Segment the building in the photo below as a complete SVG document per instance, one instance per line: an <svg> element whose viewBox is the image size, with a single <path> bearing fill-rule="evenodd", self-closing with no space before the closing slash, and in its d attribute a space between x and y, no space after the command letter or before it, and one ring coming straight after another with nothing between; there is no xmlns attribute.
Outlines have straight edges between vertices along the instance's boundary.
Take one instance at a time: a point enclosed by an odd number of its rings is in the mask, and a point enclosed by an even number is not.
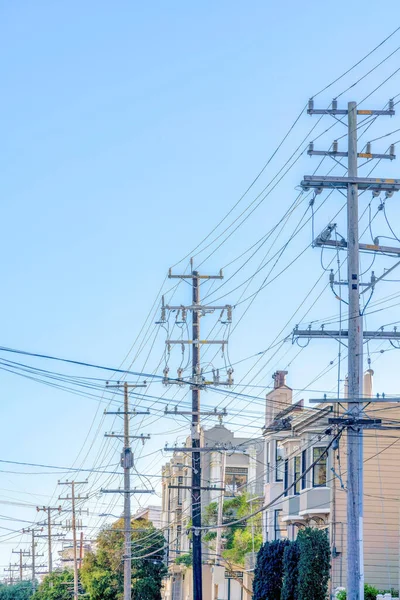
<svg viewBox="0 0 400 600"><path fill-rule="evenodd" d="M257 439L239 438L221 424L201 432L201 447L210 447L210 451L201 453L202 475L202 483L206 489L202 491L202 509L223 497L232 498L245 491L253 497L263 497L264 486L263 443L262 437ZM175 451L170 461L162 467L162 514L161 523L165 533L168 546L167 559L169 572L164 584L163 600L190 600L192 579L191 569L183 564L176 564L190 553L190 538L188 532L191 510L191 499L189 486L191 482L191 454L183 451ZM244 576L243 572L230 573L220 566L216 554L203 544L203 590L204 600L244 600L243 589L240 583ZM224 492L213 488L226 488ZM185 444L190 447L190 437Z"/></svg>
<svg viewBox="0 0 400 600"><path fill-rule="evenodd" d="M152 523L155 528L160 529L161 527L161 514L162 510L161 506L157 506L149 505L149 506L138 509L134 515L132 516L132 520L136 520L143 519Z"/></svg>
<svg viewBox="0 0 400 600"><path fill-rule="evenodd" d="M274 375L275 387L266 397L266 406L264 434L266 471L265 496L264 539L269 540L284 538L295 539L299 529L305 526L312 526L326 529L331 542L332 558L331 585L333 589L346 586L346 537L347 525L346 496L346 475L347 453L345 432L335 441L337 432L328 420L344 411L336 405L322 404L315 407L305 407L303 401L293 403L292 390L286 384L286 372L279 371ZM371 417L382 420L384 427L393 429L364 429L364 549L365 581L381 589L399 588L399 584L400 492L400 431L394 428L398 422L399 404L383 402L371 407ZM368 371L365 376L364 390L371 396L373 371ZM329 445L328 453L323 454Z"/></svg>

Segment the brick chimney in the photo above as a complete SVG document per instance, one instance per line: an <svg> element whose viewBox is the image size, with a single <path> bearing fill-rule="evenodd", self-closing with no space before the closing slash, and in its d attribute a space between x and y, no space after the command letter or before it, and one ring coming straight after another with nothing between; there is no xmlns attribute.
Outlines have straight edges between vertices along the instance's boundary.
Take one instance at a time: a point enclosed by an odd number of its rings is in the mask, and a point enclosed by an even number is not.
<svg viewBox="0 0 400 600"><path fill-rule="evenodd" d="M286 371L278 370L273 374L274 384L274 389L276 389L286 385L286 375L289 373Z"/></svg>

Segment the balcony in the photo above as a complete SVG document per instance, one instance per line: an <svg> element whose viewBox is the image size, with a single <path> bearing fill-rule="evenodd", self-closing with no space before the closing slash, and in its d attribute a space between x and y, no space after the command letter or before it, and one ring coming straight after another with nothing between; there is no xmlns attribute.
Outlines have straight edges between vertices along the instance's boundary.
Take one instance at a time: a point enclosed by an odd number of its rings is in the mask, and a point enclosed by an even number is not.
<svg viewBox="0 0 400 600"><path fill-rule="evenodd" d="M304 518L311 518L315 516L323 517L330 513L330 488L326 487L314 487L302 491L298 497L299 499L299 517Z"/></svg>
<svg viewBox="0 0 400 600"><path fill-rule="evenodd" d="M282 503L282 519L285 521L290 520L291 517L299 518L300 502L300 495L293 495L285 498Z"/></svg>

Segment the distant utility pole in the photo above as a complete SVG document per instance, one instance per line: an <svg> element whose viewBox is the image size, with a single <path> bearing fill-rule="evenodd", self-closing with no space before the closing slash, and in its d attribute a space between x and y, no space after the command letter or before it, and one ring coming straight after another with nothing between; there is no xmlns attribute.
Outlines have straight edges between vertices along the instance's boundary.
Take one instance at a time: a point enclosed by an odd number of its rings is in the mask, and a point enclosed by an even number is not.
<svg viewBox="0 0 400 600"><path fill-rule="evenodd" d="M4 569L4 571L9 573L9 577L10 585L12 585L14 584L14 580L13 573L18 572L19 569L17 565L13 565L10 563L9 562L9 567Z"/></svg>
<svg viewBox="0 0 400 600"><path fill-rule="evenodd" d="M59 497L59 500L67 500L71 502L72 515L71 526L73 537L73 551L74 573L74 600L77 600L79 593L78 570L77 547L77 534L76 536L77 527L81 528L83 524L77 523L76 516L76 500L87 500L89 496L81 496L79 493L76 497L75 490L75 486L80 485L85 485L89 482L87 481L75 481L57 482L61 485L66 485L71 487L71 496L67 495L66 497Z"/></svg>
<svg viewBox="0 0 400 600"><path fill-rule="evenodd" d="M23 572L24 566L23 561L23 557L29 557L30 555L30 553L21 549L17 551L13 550L12 549L12 553L20 555L19 556L19 571L20 579L22 582L23 578Z"/></svg>
<svg viewBox="0 0 400 600"><path fill-rule="evenodd" d="M37 568L41 568L46 565L36 565L36 558L45 556L42 554L36 554L36 544L37 546L36 538L43 530L43 528L39 529L31 528L23 529L23 533L31 533L31 565L26 568L31 568L32 572L32 585L34 590L36 586L36 580Z"/></svg>
<svg viewBox="0 0 400 600"><path fill-rule="evenodd" d="M150 439L149 435L130 435L130 416L143 415L151 414L147 411L142 411L130 410L129 403L129 390L139 388L147 387L147 383L141 384L129 384L128 382L118 383L112 385L107 383L107 388L123 388L124 392L124 410L112 411L105 411L105 414L123 416L124 422L124 434L108 433L105 437L123 438L123 450L121 456L121 465L124 471L124 489L109 490L101 489L103 493L124 493L124 539L125 543L124 562L124 600L131 600L132 538L131 509L131 494L154 493L154 490L145 490L131 489L130 476L130 470L134 464L134 459L130 443L130 439L141 439L143 444L145 440Z"/></svg>
<svg viewBox="0 0 400 600"><path fill-rule="evenodd" d="M232 318L232 309L230 305L217 306L201 305L200 294L200 285L202 280L218 280L223 279L222 271L217 275L201 275L198 271L193 269L193 260L191 260L191 274L175 275L169 270L169 278L188 279L192 281L192 304L188 306L165 306L163 299L161 322L165 321L165 310L176 311L176 319L180 317L182 322L186 322L186 317L188 310L192 315L192 340L165 340L168 348L174 344L182 345L187 344L192 345L192 352L191 379L182 379L182 368L178 369L178 379L168 379L168 367L164 371L164 384L190 385L192 392L191 431L191 448L183 449L192 453L191 501L193 568L193 600L202 600L202 548L201 525L201 479L200 392L208 385L225 385L229 386L233 384L232 375L233 370L228 368L228 381L220 382L219 371L213 371L213 380L207 381L203 375L200 357L200 346L208 344L216 344L225 347L227 340L202 340L200 333L200 320L203 315L219 310L221 311L220 319L222 323L230 323ZM226 315L226 320L222 321L222 315Z"/></svg>
<svg viewBox="0 0 400 600"><path fill-rule="evenodd" d="M52 562L52 538L53 536L51 532L52 529L51 514L52 511L58 511L58 513L61 513L61 506L56 507L52 507L48 506L48 507L42 506L44 507L37 507L37 512L43 511L47 513L47 525L48 531L47 535L48 541L48 565L49 573L52 573L53 569ZM58 535L57 533L57 537L59 537Z"/></svg>
<svg viewBox="0 0 400 600"><path fill-rule="evenodd" d="M332 109L314 109L314 103L311 98L308 109L308 114L328 114L336 118L340 115L347 115L348 123L348 145L347 152L339 152L337 140L333 144L331 151L316 151L312 142L307 154L329 156L335 160L339 157L348 157L347 177L325 176L305 176L301 184L303 190L314 189L317 196L323 189L343 189L347 191L347 241L341 236L336 234L336 223L330 223L322 233L313 241L314 246L347 250L347 281L334 281L333 270L330 276L330 285L348 286L348 331L306 330L294 329L294 337L336 339L348 341L348 398L337 398L335 402L348 402L348 409L345 418L334 418L329 421L335 424L341 424L347 428L347 588L348 598L352 600L362 600L364 596L363 524L363 427L379 426L379 420L363 419L364 404L363 389L363 341L374 339L400 339L400 333L383 331L363 331L363 314L360 304L360 295L369 290L373 291L376 284L385 274L376 279L373 272L369 284L360 283L359 251L382 253L399 257L400 249L380 246L378 240L372 244L362 244L359 240L358 191L370 190L375 198L385 191L387 199L400 189L400 179L379 179L358 177L358 158L371 159L395 159L394 146L391 145L389 154L372 154L371 143L367 144L366 152L359 153L357 149L357 138L358 132L357 115L369 116L394 115L394 100L389 101L388 110L358 110L356 102L349 102L347 109L338 109L336 98L332 103ZM334 234L336 239L330 239ZM365 289L360 292L362 285Z"/></svg>

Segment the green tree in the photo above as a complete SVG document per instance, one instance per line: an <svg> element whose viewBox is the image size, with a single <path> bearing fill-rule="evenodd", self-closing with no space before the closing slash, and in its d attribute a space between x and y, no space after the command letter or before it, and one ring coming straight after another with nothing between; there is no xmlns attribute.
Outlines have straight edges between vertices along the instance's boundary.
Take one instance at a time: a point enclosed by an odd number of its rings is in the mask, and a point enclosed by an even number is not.
<svg viewBox="0 0 400 600"><path fill-rule="evenodd" d="M119 600L123 597L124 545L123 520L119 519L111 526L105 528L96 539L95 551L86 554L80 573L80 577L85 589L91 600ZM154 528L152 524L145 520L134 520L132 524L132 556L132 598L136 600L161 600L161 583L166 570L163 562L165 540L161 532Z"/></svg>
<svg viewBox="0 0 400 600"><path fill-rule="evenodd" d="M305 528L298 533L297 540L299 551L298 576L298 600L326 600L328 592L328 585L330 569L330 548L328 536L325 531L313 528Z"/></svg>
<svg viewBox="0 0 400 600"><path fill-rule="evenodd" d="M262 543L262 513L228 527L222 531L222 542L223 548L221 557L228 567L243 567L245 562L245 555L253 551L258 551ZM251 503L249 494L243 493L232 499L225 500L223 504L223 523L227 523L245 517L251 513L250 509ZM214 502L205 508L203 520L205 525L216 525L217 521L218 507L217 502ZM210 532L203 535L203 540L208 543L211 550L215 550L215 545L214 541L216 537L216 532Z"/></svg>
<svg viewBox="0 0 400 600"><path fill-rule="evenodd" d="M0 600L28 600L32 597L33 591L33 587L30 581L17 582L17 583L13 585L0 585Z"/></svg>
<svg viewBox="0 0 400 600"><path fill-rule="evenodd" d="M73 582L74 578L71 570L66 569L62 571L55 571L45 577L35 593L32 597L32 600L70 600L73 596Z"/></svg>
<svg viewBox="0 0 400 600"><path fill-rule="evenodd" d="M274 540L274 541L263 544L258 553L254 575L253 588L253 600L280 600L283 580L283 557L285 549L289 544L289 540Z"/></svg>
<svg viewBox="0 0 400 600"><path fill-rule="evenodd" d="M283 582L281 594L281 600L298 600L298 573L299 549L297 541L293 541L284 549L283 560Z"/></svg>

